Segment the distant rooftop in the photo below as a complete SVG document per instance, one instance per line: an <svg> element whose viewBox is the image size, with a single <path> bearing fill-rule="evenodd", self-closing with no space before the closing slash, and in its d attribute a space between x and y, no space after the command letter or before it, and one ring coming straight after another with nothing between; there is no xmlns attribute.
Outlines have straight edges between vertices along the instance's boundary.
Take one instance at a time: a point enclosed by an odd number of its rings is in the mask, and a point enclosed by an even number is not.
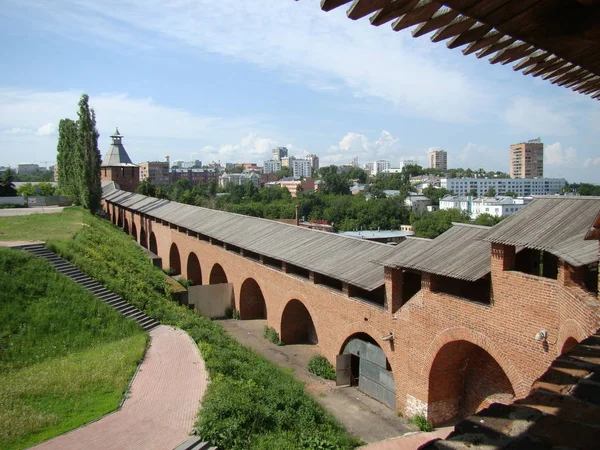
<svg viewBox="0 0 600 450"><path fill-rule="evenodd" d="M103 159L102 167L136 167L137 165L132 162L125 149L122 143L123 135L120 134L117 127L115 133L111 136L112 142Z"/></svg>

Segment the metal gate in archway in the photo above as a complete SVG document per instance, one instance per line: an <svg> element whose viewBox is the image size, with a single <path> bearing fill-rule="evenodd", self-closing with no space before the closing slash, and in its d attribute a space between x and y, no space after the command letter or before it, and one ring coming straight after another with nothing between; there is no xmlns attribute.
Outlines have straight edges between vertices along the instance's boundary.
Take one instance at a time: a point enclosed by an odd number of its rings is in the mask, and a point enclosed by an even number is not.
<svg viewBox="0 0 600 450"><path fill-rule="evenodd" d="M393 409L396 407L396 387L393 374L383 350L375 344L359 338L351 338L344 347L342 354L337 356L336 364L337 380L337 385L353 385L366 394Z"/></svg>

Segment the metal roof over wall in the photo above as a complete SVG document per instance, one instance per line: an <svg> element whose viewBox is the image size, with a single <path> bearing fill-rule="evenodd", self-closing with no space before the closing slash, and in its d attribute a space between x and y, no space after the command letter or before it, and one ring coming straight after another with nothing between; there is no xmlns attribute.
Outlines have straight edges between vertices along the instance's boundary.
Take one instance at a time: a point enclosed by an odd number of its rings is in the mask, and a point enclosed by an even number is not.
<svg viewBox="0 0 600 450"><path fill-rule="evenodd" d="M348 283L370 291L384 285L384 270L382 266L371 262L375 259L384 257L395 249L389 245L352 238L268 220L162 200L120 190L105 192L104 199L112 203L134 211L210 237L231 245L286 262Z"/></svg>
<svg viewBox="0 0 600 450"><path fill-rule="evenodd" d="M410 238L396 246L394 252L386 258L380 258L375 262L390 267L411 269L468 281L475 281L483 277L491 271L491 259L490 244L479 240L489 232L490 228L488 227L456 223L447 231L433 240Z"/></svg>
<svg viewBox="0 0 600 450"><path fill-rule="evenodd" d="M411 27L413 37L419 37L432 32L431 40L436 43L447 39L447 46L452 49L465 46L462 52L466 55L476 52L478 58L491 56L490 62L505 64L516 62L513 68L535 77L540 76L557 85L566 87L600 100L600 0L347 0L321 0L321 9L328 11L352 2L347 11L348 17L355 20L370 15L371 24L377 26L390 22L393 30L398 31Z"/></svg>
<svg viewBox="0 0 600 450"><path fill-rule="evenodd" d="M483 239L488 242L525 247L547 251L577 267L598 261L598 242L584 240L600 209L600 197L542 197L536 198L524 208L495 225Z"/></svg>

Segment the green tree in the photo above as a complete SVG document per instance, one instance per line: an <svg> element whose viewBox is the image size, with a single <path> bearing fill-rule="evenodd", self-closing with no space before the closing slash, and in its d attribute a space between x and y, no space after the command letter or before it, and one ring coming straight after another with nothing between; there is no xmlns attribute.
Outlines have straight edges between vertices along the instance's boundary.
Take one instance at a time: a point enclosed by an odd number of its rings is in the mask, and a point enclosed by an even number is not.
<svg viewBox="0 0 600 450"><path fill-rule="evenodd" d="M453 193L445 188L437 188L431 185L430 185L423 189L423 195L430 199L433 205L439 205L439 200L445 196Z"/></svg>
<svg viewBox="0 0 600 450"><path fill-rule="evenodd" d="M428 238L433 239L440 235L452 227L452 222L465 223L470 223L471 221L467 213L456 209L448 209L429 212L425 212L419 216L411 214L411 224L416 237Z"/></svg>
<svg viewBox="0 0 600 450"><path fill-rule="evenodd" d="M473 188L471 189L470 189L467 195L473 197L477 197L477 189Z"/></svg>
<svg viewBox="0 0 600 450"><path fill-rule="evenodd" d="M496 195L496 191L494 187L490 187L487 191L486 194L487 197L495 197Z"/></svg>
<svg viewBox="0 0 600 450"><path fill-rule="evenodd" d="M34 185L29 182L17 188L17 194L28 197L40 195L41 196L50 196L55 195L56 188L48 182L38 183Z"/></svg>
<svg viewBox="0 0 600 450"><path fill-rule="evenodd" d="M136 191L138 194L147 195L145 196L155 197L156 195L156 188L152 183L149 178L145 178L140 182Z"/></svg>
<svg viewBox="0 0 600 450"><path fill-rule="evenodd" d="M77 175L79 165L77 155L77 126L76 122L67 118L59 121L59 134L57 148L57 180L60 191L70 199L74 203L79 204L81 200L80 190L80 186Z"/></svg>
<svg viewBox="0 0 600 450"><path fill-rule="evenodd" d="M506 191L504 195L507 196L509 196L515 198L519 195L515 192L513 191Z"/></svg>
<svg viewBox="0 0 600 450"><path fill-rule="evenodd" d="M502 221L503 217L499 216L494 216L490 214L486 213L482 213L476 218L474 222L476 225L493 226Z"/></svg>
<svg viewBox="0 0 600 450"><path fill-rule="evenodd" d="M9 168L5 170L5 171L0 182L0 196L8 197L12 197L17 196L17 191L13 182L14 176L12 170Z"/></svg>
<svg viewBox="0 0 600 450"><path fill-rule="evenodd" d="M80 190L81 204L93 214L100 208L101 195L100 171L101 159L101 155L98 146L98 140L99 134L96 127L95 111L89 107L89 95L83 94L79 102L79 106L77 126L77 154L78 170L77 177Z"/></svg>
<svg viewBox="0 0 600 450"><path fill-rule="evenodd" d="M291 167L282 167L281 170L277 171L276 174L277 178L280 179L286 177L290 177L292 176L292 172L290 168Z"/></svg>

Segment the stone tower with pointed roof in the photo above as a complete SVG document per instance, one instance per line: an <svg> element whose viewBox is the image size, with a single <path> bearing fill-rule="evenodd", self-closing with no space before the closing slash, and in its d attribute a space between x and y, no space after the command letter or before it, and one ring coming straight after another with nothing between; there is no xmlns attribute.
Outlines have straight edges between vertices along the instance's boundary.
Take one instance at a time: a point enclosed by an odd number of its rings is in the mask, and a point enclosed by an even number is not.
<svg viewBox="0 0 600 450"><path fill-rule="evenodd" d="M114 182L118 184L121 189L126 191L135 192L139 184L139 166L133 163L127 153L122 143L123 135L120 134L117 127L115 133L111 136L112 142L109 148L105 154L103 160L101 167L101 182Z"/></svg>

